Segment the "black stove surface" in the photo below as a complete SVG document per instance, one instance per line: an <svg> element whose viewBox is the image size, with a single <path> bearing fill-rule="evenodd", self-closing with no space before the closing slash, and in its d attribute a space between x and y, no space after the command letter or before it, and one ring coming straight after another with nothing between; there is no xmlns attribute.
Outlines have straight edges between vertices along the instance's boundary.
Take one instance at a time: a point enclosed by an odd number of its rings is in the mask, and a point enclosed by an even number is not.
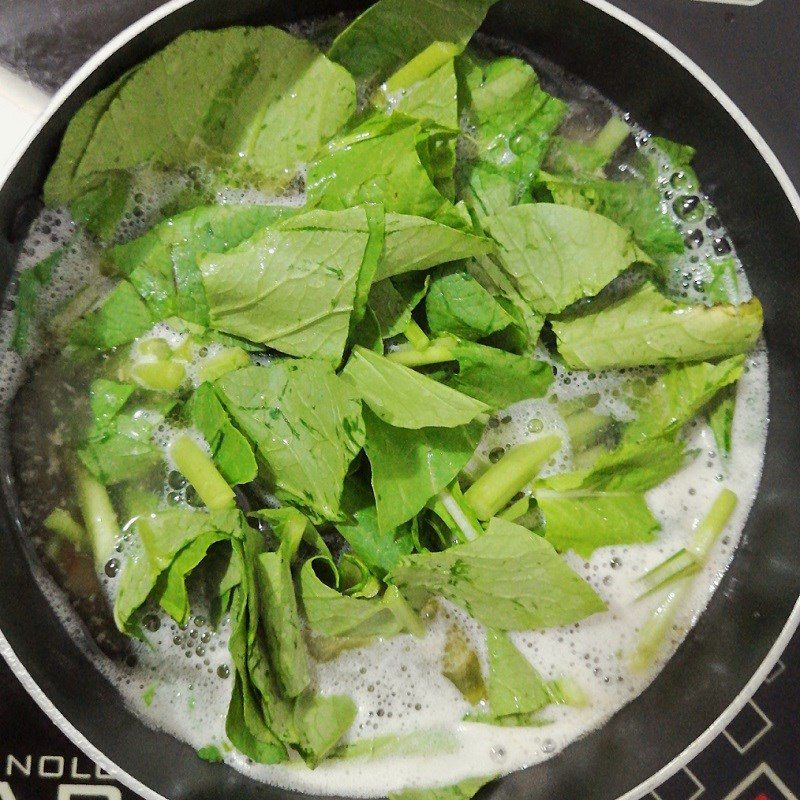
<svg viewBox="0 0 800 800"><path fill-rule="evenodd" d="M611 0L614 4L644 21L693 58L738 104L775 151L796 186L800 186L800 55L800 0ZM800 780L800 638L798 634L757 693L724 732L694 760L650 795L650 800L799 800ZM82 754L41 712L0 659L0 800L81 800L88 797L104 800L135 800L136 795L120 786ZM54 91L92 53L132 21L161 4L159 0L55 0L0 0L0 59L48 90Z"/></svg>

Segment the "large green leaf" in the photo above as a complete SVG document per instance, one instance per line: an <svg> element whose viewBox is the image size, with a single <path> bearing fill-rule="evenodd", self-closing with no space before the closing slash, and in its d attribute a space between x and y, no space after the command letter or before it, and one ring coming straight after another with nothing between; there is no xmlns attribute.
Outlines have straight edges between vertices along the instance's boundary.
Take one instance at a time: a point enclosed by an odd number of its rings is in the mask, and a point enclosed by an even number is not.
<svg viewBox="0 0 800 800"><path fill-rule="evenodd" d="M350 546L354 554L359 558L372 570L380 575L387 573L397 564L401 557L410 553L413 548L413 543L406 526L395 530L381 530L378 524L378 515L374 497L370 488L355 477L350 477L346 480L342 500L342 510L346 518L344 522L339 522L336 527Z"/></svg>
<svg viewBox="0 0 800 800"><path fill-rule="evenodd" d="M545 520L545 538L560 552L572 549L582 557L589 557L595 549L609 545L638 544L652 541L660 525L650 511L642 494L579 490L572 492L557 493L546 490L537 490L536 498Z"/></svg>
<svg viewBox="0 0 800 800"><path fill-rule="evenodd" d="M488 700L493 718L512 715L533 714L550 703L550 697L544 680L526 658L511 641L506 633L489 628L487 632L488 663L489 667L488 690Z"/></svg>
<svg viewBox="0 0 800 800"><path fill-rule="evenodd" d="M582 180L550 176L544 176L543 182L555 203L580 208L603 215L623 227L631 230L638 245L653 258L683 253L684 243L682 235L668 214L661 208L661 191L655 185L651 186L641 180L613 181L598 179Z"/></svg>
<svg viewBox="0 0 800 800"><path fill-rule="evenodd" d="M467 213L458 209L442 191L452 179L454 133L399 114L388 117L380 113L375 113L346 135L330 142L320 157L309 166L307 177L308 205L333 210L343 209L364 203L381 203L387 211L430 218L445 224L463 228L469 225Z"/></svg>
<svg viewBox="0 0 800 800"><path fill-rule="evenodd" d="M356 19L335 39L328 54L331 59L343 65L354 75L361 78L382 80L435 42L450 42L463 50L482 22L488 9L496 0L379 0Z"/></svg>
<svg viewBox="0 0 800 800"><path fill-rule="evenodd" d="M72 171L72 184L60 178L51 182L50 202L70 200L83 177L112 170L127 170L145 162L182 166L201 160L223 165L252 182L276 186L287 183L306 160L346 122L355 109L355 86L350 74L321 55L312 44L272 27L253 28L229 27L214 31L192 31L184 34L138 67L123 83L95 103L70 141L63 166L55 165L59 173Z"/></svg>
<svg viewBox="0 0 800 800"><path fill-rule="evenodd" d="M441 271L434 277L426 297L426 316L430 330L435 334L451 333L461 338L476 341L506 328L514 323L514 319L481 284L466 271L450 267Z"/></svg>
<svg viewBox="0 0 800 800"><path fill-rule="evenodd" d="M742 374L744 367L744 356L735 356L714 364L706 362L686 365L676 365L657 378L645 394L634 405L638 417L626 426L623 433L623 440L631 443L656 436L675 434L715 397L720 390L736 382Z"/></svg>
<svg viewBox="0 0 800 800"><path fill-rule="evenodd" d="M436 378L462 393L479 400L495 410L502 409L522 400L541 397L546 393L553 380L552 366L546 362L537 360L528 355L516 355L505 351L471 342L459 342L452 350L452 354L458 365L458 372L437 374Z"/></svg>
<svg viewBox="0 0 800 800"><path fill-rule="evenodd" d="M321 362L312 360L294 361L274 361L267 366L253 366L229 373L218 380L215 385L218 395L236 425L254 445L266 479L272 484L278 496L306 508L322 519L337 519L344 478L351 462L364 443L364 430L359 401L348 383L336 375L331 367Z"/></svg>
<svg viewBox="0 0 800 800"><path fill-rule="evenodd" d="M530 184L537 174L552 134L561 122L566 112L566 104L542 90L535 72L529 64L517 58L506 57L484 62L464 55L457 62L461 88L464 96L469 129L468 137L474 149L474 160L464 165L462 177L462 193L472 210L480 217L495 214L512 205L530 200Z"/></svg>
<svg viewBox="0 0 800 800"><path fill-rule="evenodd" d="M595 295L625 269L642 257L632 241L630 233L607 218L591 212L556 204L537 203L512 207L483 221L485 229L498 242L500 264L534 310L543 314L558 313L579 298Z"/></svg>
<svg viewBox="0 0 800 800"><path fill-rule="evenodd" d="M605 609L605 604L589 585L576 574L545 540L520 526L498 518L493 518L485 535L465 544L456 545L442 552L412 555L403 559L390 577L415 607L420 607L432 596L440 595L463 608L476 619L486 625L501 630L532 630L569 624Z"/></svg>
<svg viewBox="0 0 800 800"><path fill-rule="evenodd" d="M372 485L375 498L378 529L384 534L393 531L400 525L413 517L436 495L453 481L473 454L481 436L483 426L477 422L456 427L427 427L411 429L394 427L383 421L369 410L364 409L366 433L365 448L372 470Z"/></svg>
<svg viewBox="0 0 800 800"><path fill-rule="evenodd" d="M342 375L377 416L390 425L401 428L456 427L470 422L489 408L485 404L446 386L411 369L361 347L355 347Z"/></svg>
<svg viewBox="0 0 800 800"><path fill-rule="evenodd" d="M569 367L576 369L602 369L664 364L680 361L700 361L745 353L755 345L761 332L763 317L760 302L755 298L742 305L720 305L709 307L675 302L661 295L652 284L647 283L632 294L610 305L591 309L582 315L553 321L559 352Z"/></svg>
<svg viewBox="0 0 800 800"><path fill-rule="evenodd" d="M211 327L262 344L292 355L323 358L337 364L341 359L348 336L358 280L368 251L369 236L366 214L362 207L336 212L315 211L283 221L275 228L262 229L229 253L203 257L200 267L210 310Z"/></svg>
<svg viewBox="0 0 800 800"><path fill-rule="evenodd" d="M224 253L250 238L256 231L297 213L298 209L286 206L217 205L197 207L160 223L138 238L111 248L104 256L118 271L129 279L154 313L161 319L175 314L189 321L209 325L208 306L197 261L199 254Z"/></svg>

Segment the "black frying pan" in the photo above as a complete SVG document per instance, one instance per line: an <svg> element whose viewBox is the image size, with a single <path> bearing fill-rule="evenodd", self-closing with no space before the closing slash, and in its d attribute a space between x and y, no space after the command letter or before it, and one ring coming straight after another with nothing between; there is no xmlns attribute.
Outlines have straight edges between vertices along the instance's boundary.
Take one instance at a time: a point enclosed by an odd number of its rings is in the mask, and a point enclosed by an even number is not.
<svg viewBox="0 0 800 800"><path fill-rule="evenodd" d="M697 169L734 240L754 290L763 302L770 363L770 425L762 487L732 564L702 618L656 681L601 729L575 743L549 761L491 784L480 797L579 800L638 799L686 762L728 722L763 679L800 621L800 546L800 424L798 374L800 327L800 200L767 147L737 109L698 68L654 35L600 0L505 0L493 8L482 30L528 46L594 86L655 133L698 146ZM40 590L43 577L16 522L13 480L5 463L0 526L0 649L39 704L88 754L107 766L116 765L120 780L146 797L174 800L267 799L297 795L252 782L224 765L205 764L190 748L167 735L153 732L122 707L118 696L63 628ZM178 0L122 34L87 65L53 101L44 122L0 189L0 289L9 281L18 244L39 207L37 198L68 121L85 100L187 29L238 24L282 23L304 17L358 9L361 4L344 0L310 0L287 3L276 0Z"/></svg>

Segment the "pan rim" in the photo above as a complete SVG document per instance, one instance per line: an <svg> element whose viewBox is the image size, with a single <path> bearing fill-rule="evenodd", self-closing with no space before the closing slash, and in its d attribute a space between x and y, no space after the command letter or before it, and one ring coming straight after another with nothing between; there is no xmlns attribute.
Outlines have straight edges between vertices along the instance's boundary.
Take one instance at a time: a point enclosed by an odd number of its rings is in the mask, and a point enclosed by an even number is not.
<svg viewBox="0 0 800 800"><path fill-rule="evenodd" d="M800 222L800 195L779 159L753 123L711 76L690 57L663 36L635 17L604 0L580 0L634 30L664 52L681 66L708 91L751 141L777 180ZM655 789L692 760L721 733L750 699L769 674L800 625L800 596L779 635L758 668L725 710L696 738L682 751L646 780L619 796L615 800L638 800ZM24 154L44 127L63 104L95 70L124 45L157 22L196 0L171 0L124 29L82 65L56 93L18 146L0 174L0 189L4 186ZM127 788L137 793L145 800L169 800L118 766L86 738L59 710L32 677L0 629L0 654L27 692L49 719L87 756Z"/></svg>

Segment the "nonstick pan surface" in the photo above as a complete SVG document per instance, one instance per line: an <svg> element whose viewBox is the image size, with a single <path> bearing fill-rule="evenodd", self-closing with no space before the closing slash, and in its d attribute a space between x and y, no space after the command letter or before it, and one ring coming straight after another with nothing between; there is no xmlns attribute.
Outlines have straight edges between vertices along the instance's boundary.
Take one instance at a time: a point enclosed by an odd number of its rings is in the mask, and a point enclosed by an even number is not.
<svg viewBox="0 0 800 800"><path fill-rule="evenodd" d="M735 557L705 613L654 683L606 724L550 760L492 783L480 797L585 800L641 797L686 762L724 727L764 678L800 621L800 546L800 394L797 366L800 355L800 200L777 160L747 119L699 68L656 34L600 0L503 0L493 8L482 30L528 47L593 85L652 132L697 146L696 169L734 240L754 291L763 302L770 364L770 426L761 488ZM0 650L37 702L80 747L144 797L174 800L241 800L304 797L253 782L227 767L201 762L189 746L148 728L122 706L118 695L87 658L84 647L67 633L42 593L44 576L18 526L8 448L3 448L0 522ZM4 289L12 272L16 249L37 209L41 187L69 118L89 97L186 30L237 24L281 24L302 18L359 9L362 4L333 0L282 2L275 0L175 0L125 31L95 56L57 95L0 186L0 289Z"/></svg>

